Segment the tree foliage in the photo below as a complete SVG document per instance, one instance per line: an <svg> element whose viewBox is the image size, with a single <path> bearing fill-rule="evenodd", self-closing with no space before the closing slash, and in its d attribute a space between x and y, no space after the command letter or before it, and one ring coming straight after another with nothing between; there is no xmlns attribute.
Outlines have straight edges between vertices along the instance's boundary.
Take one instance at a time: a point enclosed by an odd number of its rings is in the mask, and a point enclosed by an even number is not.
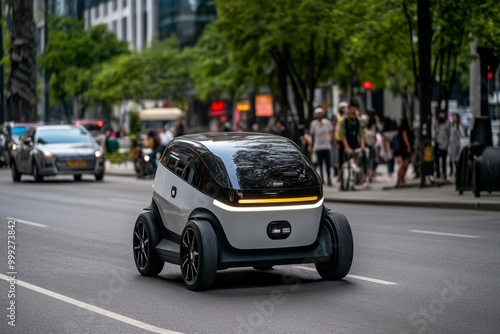
<svg viewBox="0 0 500 334"><path fill-rule="evenodd" d="M109 31L105 25L92 26L85 31L83 21L65 17L53 16L50 20L49 36L47 48L47 53L41 56L39 67L43 70L47 69L51 75L50 84L51 100L52 104L62 104L68 120L70 116L70 102L75 98L79 99L81 108L80 117L84 117L85 109L89 105L90 101L87 94L91 88L94 74L101 64L117 56L128 52L127 42L118 41L113 33Z"/></svg>

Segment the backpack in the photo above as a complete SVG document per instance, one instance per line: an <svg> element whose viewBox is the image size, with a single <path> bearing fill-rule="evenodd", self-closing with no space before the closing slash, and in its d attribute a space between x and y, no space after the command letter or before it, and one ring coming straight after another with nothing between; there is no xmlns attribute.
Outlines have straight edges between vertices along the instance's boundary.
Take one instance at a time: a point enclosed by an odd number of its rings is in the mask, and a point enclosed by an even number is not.
<svg viewBox="0 0 500 334"><path fill-rule="evenodd" d="M392 139L390 144L391 148L393 151L393 155L396 156L400 155L400 149L401 151L399 137L399 133L395 135L394 135Z"/></svg>

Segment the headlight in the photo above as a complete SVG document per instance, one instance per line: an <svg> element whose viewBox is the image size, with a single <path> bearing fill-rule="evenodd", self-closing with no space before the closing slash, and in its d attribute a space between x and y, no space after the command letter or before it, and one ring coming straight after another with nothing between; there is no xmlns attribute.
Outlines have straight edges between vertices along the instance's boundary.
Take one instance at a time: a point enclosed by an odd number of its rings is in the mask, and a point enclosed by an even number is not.
<svg viewBox="0 0 500 334"><path fill-rule="evenodd" d="M145 155L144 157L144 161L147 162L151 161L150 160L150 156L149 155Z"/></svg>
<svg viewBox="0 0 500 334"><path fill-rule="evenodd" d="M17 145L16 144L12 144L12 150L16 150L17 149Z"/></svg>
<svg viewBox="0 0 500 334"><path fill-rule="evenodd" d="M43 150L42 149L42 153L43 157L49 159L53 157L54 156L51 152Z"/></svg>
<svg viewBox="0 0 500 334"><path fill-rule="evenodd" d="M102 152L100 151L95 151L95 157L98 158L102 156Z"/></svg>

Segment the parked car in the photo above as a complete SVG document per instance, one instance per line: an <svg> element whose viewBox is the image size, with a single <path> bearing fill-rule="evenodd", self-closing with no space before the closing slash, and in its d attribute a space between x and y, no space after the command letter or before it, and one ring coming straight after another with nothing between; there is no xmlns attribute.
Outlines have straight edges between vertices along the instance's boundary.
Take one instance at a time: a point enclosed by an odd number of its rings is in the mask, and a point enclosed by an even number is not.
<svg viewBox="0 0 500 334"><path fill-rule="evenodd" d="M92 136L85 128L73 125L41 125L27 129L19 138L18 144L13 145L11 167L12 177L15 182L19 182L23 174L33 175L37 182L43 181L44 176L62 175L67 174L74 176L75 181L81 180L82 174L93 174L98 182L104 178L105 165L102 147L98 145Z"/></svg>
<svg viewBox="0 0 500 334"><path fill-rule="evenodd" d="M5 165L9 166L12 158L12 150L18 143L19 137L29 128L37 125L41 125L43 123L24 123L12 122L8 122L4 124L3 133L3 142L2 140L3 148L2 153L0 159Z"/></svg>
<svg viewBox="0 0 500 334"><path fill-rule="evenodd" d="M188 135L175 138L166 148L160 160L154 181L151 205L136 219L133 235L133 248L135 263L140 275L151 276L159 274L167 262L179 265L185 285L192 290L208 289L212 286L218 270L234 267L253 267L257 269L269 269L275 265L302 263L314 263L318 272L324 279L339 280L346 276L350 269L353 255L353 241L350 227L346 217L325 207L321 179L310 162L297 145L285 137L266 134L224 132Z"/></svg>

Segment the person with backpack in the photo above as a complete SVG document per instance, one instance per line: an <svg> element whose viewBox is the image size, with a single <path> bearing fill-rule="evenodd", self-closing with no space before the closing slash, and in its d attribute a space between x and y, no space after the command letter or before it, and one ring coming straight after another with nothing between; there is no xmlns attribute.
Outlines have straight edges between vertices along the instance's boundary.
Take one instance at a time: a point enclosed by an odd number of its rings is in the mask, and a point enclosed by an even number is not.
<svg viewBox="0 0 500 334"><path fill-rule="evenodd" d="M365 139L363 126L357 116L358 108L358 103L352 102L348 105L346 117L342 121L339 128L340 132L340 136L344 145L345 159L346 162L352 158L355 165L358 166L360 179L360 183L362 184L366 181L362 166L360 169L360 159L355 153L358 148L361 152L365 152Z"/></svg>

